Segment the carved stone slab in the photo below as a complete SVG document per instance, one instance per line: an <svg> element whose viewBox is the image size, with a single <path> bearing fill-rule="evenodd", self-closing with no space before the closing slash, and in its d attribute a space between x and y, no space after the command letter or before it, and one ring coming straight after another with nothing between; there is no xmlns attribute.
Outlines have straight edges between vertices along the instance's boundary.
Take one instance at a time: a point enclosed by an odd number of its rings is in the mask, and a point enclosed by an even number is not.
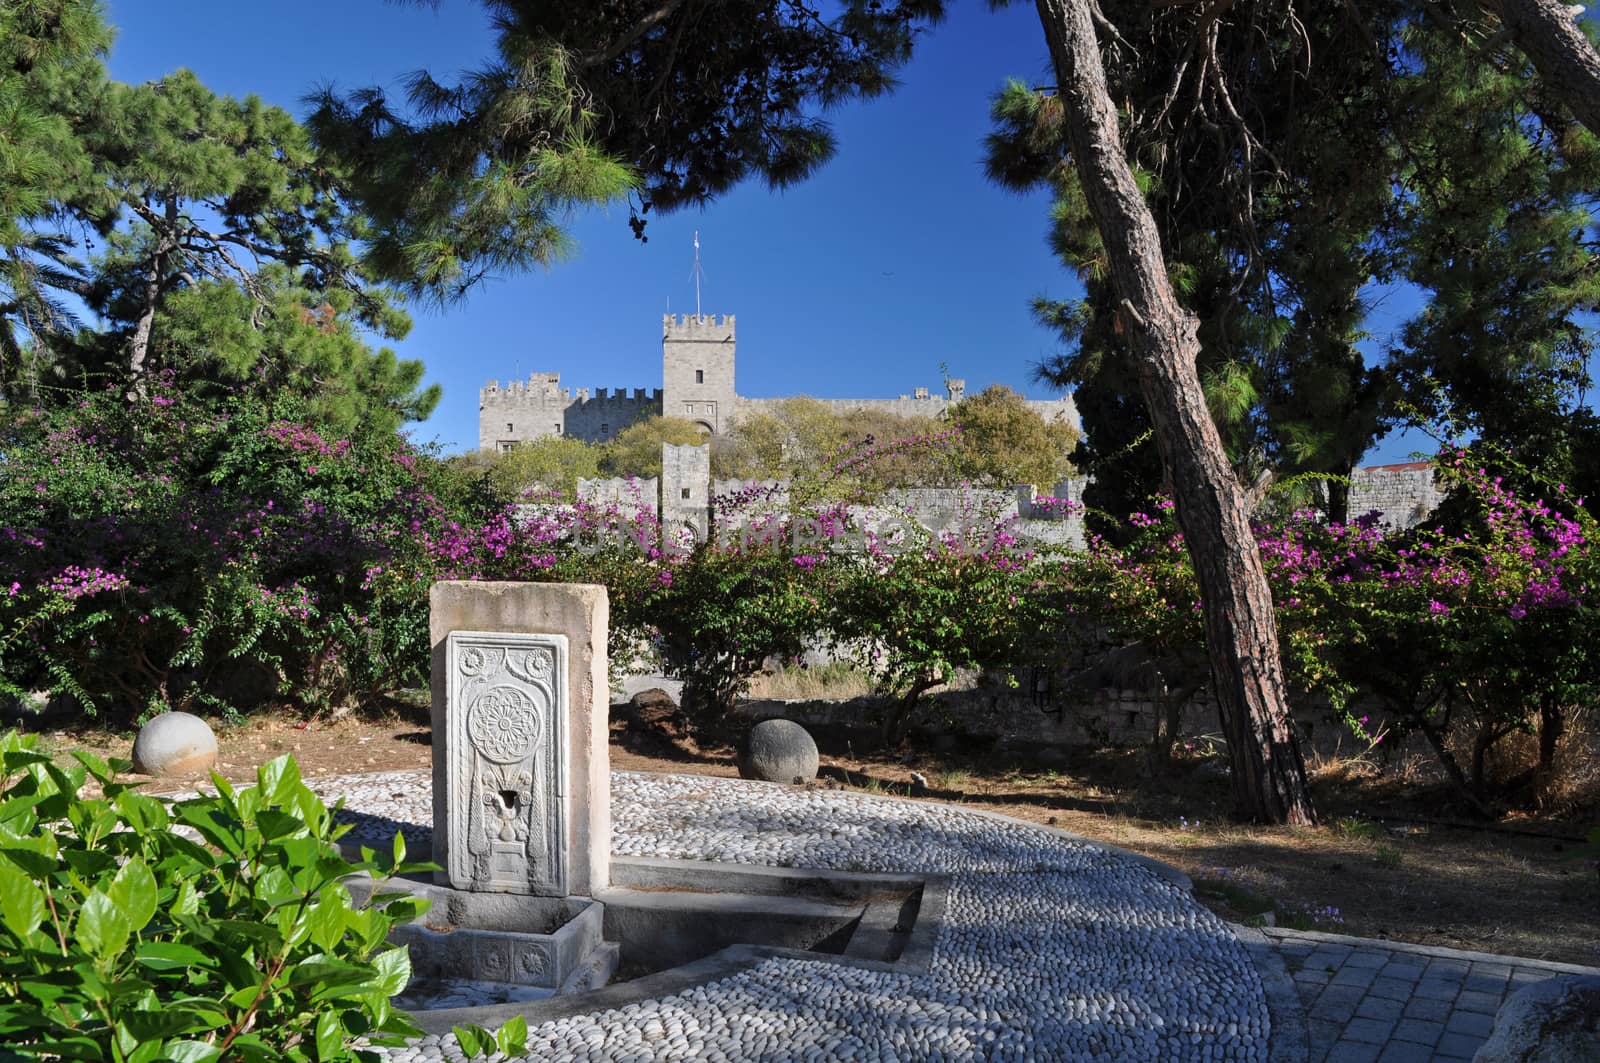
<svg viewBox="0 0 1600 1063"><path fill-rule="evenodd" d="M448 880L457 889L564 896L568 889L568 739L567 638L563 635L452 631L447 637L446 786L449 805Z"/></svg>

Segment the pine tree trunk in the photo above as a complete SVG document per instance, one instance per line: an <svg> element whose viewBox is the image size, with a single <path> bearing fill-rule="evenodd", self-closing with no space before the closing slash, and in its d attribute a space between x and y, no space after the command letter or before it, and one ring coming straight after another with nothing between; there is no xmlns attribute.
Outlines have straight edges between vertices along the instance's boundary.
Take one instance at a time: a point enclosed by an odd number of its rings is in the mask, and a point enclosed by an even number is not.
<svg viewBox="0 0 1600 1063"><path fill-rule="evenodd" d="M1291 730L1270 591L1250 524L1246 497L1229 464L1202 391L1196 365L1199 352L1198 319L1180 304L1167 273L1156 226L1124 155L1116 111L1109 97L1087 0L1035 0L1055 67L1070 147L1089 209L1103 240L1141 388L1155 431L1158 448L1175 487L1178 520L1192 557L1203 602L1207 646L1230 752L1236 814L1251 821L1304 824L1315 820L1302 759Z"/></svg>
<svg viewBox="0 0 1600 1063"><path fill-rule="evenodd" d="M167 225L163 228L153 225L158 239L144 281L140 301L140 313L130 342L129 361L129 374L133 385L128 398L142 397L145 391L143 377L148 369L146 365L153 327L153 321L165 281L170 257L177 249L178 201L175 196L167 201L165 215ZM143 211L141 216L150 221L150 211Z"/></svg>
<svg viewBox="0 0 1600 1063"><path fill-rule="evenodd" d="M1593 133L1600 136L1600 57L1572 14L1570 0L1483 0L1487 9L1498 12L1511 39L1533 64L1547 89L1570 109L1576 118Z"/></svg>

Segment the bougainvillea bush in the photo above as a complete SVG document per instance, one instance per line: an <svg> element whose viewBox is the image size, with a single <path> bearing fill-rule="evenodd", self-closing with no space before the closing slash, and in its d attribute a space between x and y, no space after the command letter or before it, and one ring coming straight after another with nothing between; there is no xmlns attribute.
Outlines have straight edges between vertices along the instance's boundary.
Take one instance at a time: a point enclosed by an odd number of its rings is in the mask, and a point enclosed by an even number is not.
<svg viewBox="0 0 1600 1063"><path fill-rule="evenodd" d="M1600 698L1600 578L1594 518L1558 484L1547 499L1522 499L1464 450L1448 450L1437 463L1453 497L1448 515L1407 530L1392 529L1375 512L1345 524L1324 522L1307 510L1255 528L1274 595L1285 672L1303 711L1327 711L1371 743L1384 739L1373 719L1381 712L1388 736L1423 735L1448 779L1482 812L1492 810L1488 760L1497 743L1514 732L1537 734L1539 751L1531 782L1536 796L1550 781L1558 745L1572 709ZM1144 641L1168 651L1198 642L1196 590L1172 511L1162 503L1130 519L1141 531L1125 549L1094 545L1084 575L1095 581L1104 616L1120 643Z"/></svg>
<svg viewBox="0 0 1600 1063"><path fill-rule="evenodd" d="M386 600L378 578L388 566L414 567L427 548L423 533L455 517L482 512L487 502L393 432L330 440L308 425L301 405L244 389L225 402L194 402L158 384L144 400L131 403L115 393L84 394L70 405L10 412L0 429L0 695L45 689L74 697L84 711L129 717L166 707L197 705L224 709L249 697L287 696L308 702L422 678L427 658L426 617L413 600Z"/></svg>
<svg viewBox="0 0 1600 1063"><path fill-rule="evenodd" d="M1454 496L1449 515L1401 533L1388 531L1371 515L1344 526L1321 524L1304 515L1259 535L1272 575L1285 644L1285 659L1306 688L1323 693L1357 728L1363 724L1354 707L1362 696L1378 700L1398 734L1421 733L1465 798L1487 812L1491 786L1486 763L1497 742L1515 732L1538 734L1538 758L1531 778L1512 781L1539 797L1550 781L1557 749L1572 709L1600 698L1600 561L1594 553L1598 529L1579 499L1569 498L1563 484L1552 485L1547 499L1520 497L1464 450L1446 450L1437 463ZM1452 737L1466 732L1467 763L1463 766Z"/></svg>

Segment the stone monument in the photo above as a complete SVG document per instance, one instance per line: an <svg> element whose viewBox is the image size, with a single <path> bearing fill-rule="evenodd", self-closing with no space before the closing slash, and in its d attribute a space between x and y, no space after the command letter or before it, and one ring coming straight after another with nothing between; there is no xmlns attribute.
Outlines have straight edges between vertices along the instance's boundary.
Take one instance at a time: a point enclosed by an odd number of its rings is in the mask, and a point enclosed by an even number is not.
<svg viewBox="0 0 1600 1063"><path fill-rule="evenodd" d="M462 979L500 985L518 1001L578 992L606 984L619 965L619 946L604 940L604 904L594 898L610 880L607 642L608 600L603 586L443 581L431 589L434 862L441 866L432 884L412 883L405 888L430 901L429 910L391 932L390 940L409 947L416 980L410 990L421 1001L435 998L434 988Z"/></svg>
<svg viewBox="0 0 1600 1063"><path fill-rule="evenodd" d="M435 879L458 890L588 898L608 884L610 822L607 735L609 700L606 660L608 602L604 587L529 583L440 582L431 588L434 758L434 861L443 867Z"/></svg>

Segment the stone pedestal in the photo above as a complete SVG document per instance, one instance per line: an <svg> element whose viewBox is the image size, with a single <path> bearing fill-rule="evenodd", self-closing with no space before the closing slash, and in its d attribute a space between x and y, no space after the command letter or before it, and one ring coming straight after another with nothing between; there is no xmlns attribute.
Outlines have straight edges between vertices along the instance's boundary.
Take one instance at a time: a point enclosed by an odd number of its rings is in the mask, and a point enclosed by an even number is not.
<svg viewBox="0 0 1600 1063"><path fill-rule="evenodd" d="M608 884L610 837L608 731L609 691L606 664L608 601L603 586L498 582L440 582L431 589L434 861L443 867L436 880L460 890L587 897Z"/></svg>

